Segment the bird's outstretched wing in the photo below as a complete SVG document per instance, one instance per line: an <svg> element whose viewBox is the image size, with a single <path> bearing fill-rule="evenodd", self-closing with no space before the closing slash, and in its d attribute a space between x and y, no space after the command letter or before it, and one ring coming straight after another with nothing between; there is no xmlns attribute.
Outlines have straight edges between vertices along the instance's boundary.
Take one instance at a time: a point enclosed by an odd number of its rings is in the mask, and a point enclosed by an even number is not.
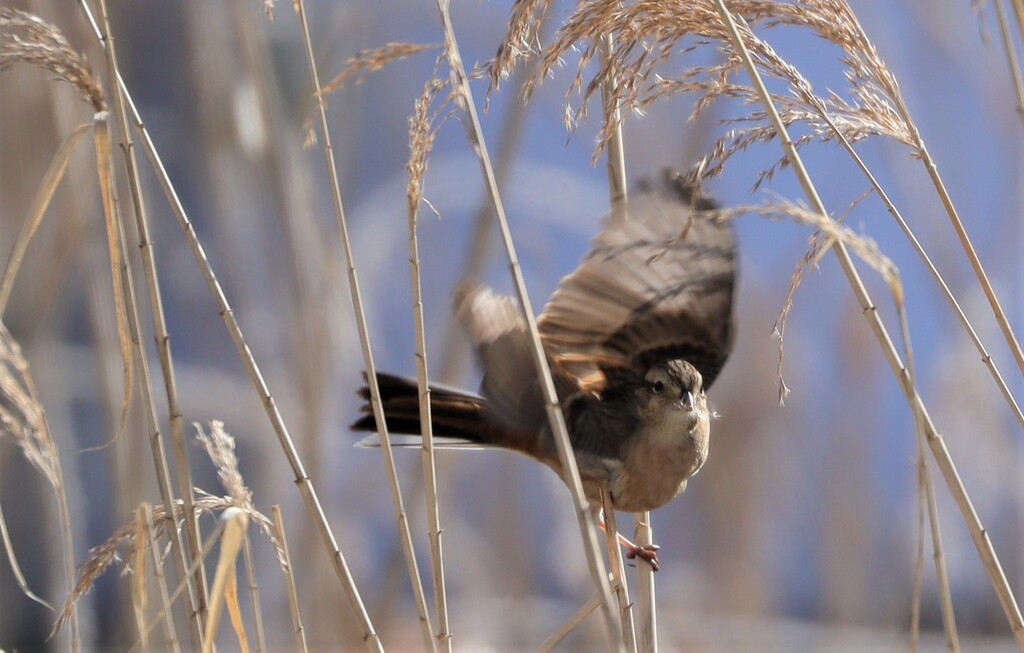
<svg viewBox="0 0 1024 653"><path fill-rule="evenodd" d="M588 379L614 367L681 357L695 366L703 376L705 389L711 386L729 354L733 336L732 302L736 271L735 244L731 224L704 216L701 212L715 207L668 171L657 182L645 184L630 196L624 213L610 215L580 266L562 281L539 319L539 329L549 357L561 368L569 370L585 385Z"/></svg>
<svg viewBox="0 0 1024 653"><path fill-rule="evenodd" d="M563 279L539 320L541 337L553 371L556 390L563 401L575 393L602 389L606 375L615 373L615 367L646 366L660 359L685 358L702 373L705 388L710 387L726 359L732 342L732 303L735 274L735 248L731 225L701 215L700 211L714 208L669 172L655 183L642 184L630 197L626 215L610 215L579 268ZM465 286L455 295L456 310L478 349L484 369L482 389L492 415L506 425L524 433L535 433L547 420L527 328L516 300L480 286Z"/></svg>
<svg viewBox="0 0 1024 653"><path fill-rule="evenodd" d="M481 392L487 399L489 410L502 421L523 431L535 432L545 420L543 396L540 392L526 324L516 300L512 297L497 294L484 286L467 286L460 288L455 297L456 312L477 348L484 371Z"/></svg>

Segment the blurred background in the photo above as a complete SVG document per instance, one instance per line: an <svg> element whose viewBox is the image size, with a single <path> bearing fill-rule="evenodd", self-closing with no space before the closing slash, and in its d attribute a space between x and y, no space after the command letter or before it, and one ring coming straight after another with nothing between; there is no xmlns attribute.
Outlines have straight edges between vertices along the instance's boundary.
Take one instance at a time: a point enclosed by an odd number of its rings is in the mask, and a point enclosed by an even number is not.
<svg viewBox="0 0 1024 653"><path fill-rule="evenodd" d="M908 648L918 523L913 416L832 256L799 289L786 333L784 376L791 393L780 407L774 324L811 231L795 224L748 217L737 221L741 258L736 349L709 398L717 412L709 460L682 497L654 513L654 538L662 547L662 570L656 575L662 650L887 650ZM257 1L200 2L108 2L122 73L286 421L385 647L401 651L421 645L380 451L352 448L362 361L321 148L302 148L314 106L299 24L290 3L281 3L270 21ZM135 405L126 434L99 452L116 430L122 385L109 268L92 152L79 151L30 250L3 320L29 359L61 458L72 512L76 564L125 522L140 501L158 502L143 412ZM1023 325L1020 228L1022 123L991 7L912 0L900 3L853 2L854 9L895 76L1014 326ZM569 495L553 473L522 457L502 452L446 452L437 459L451 621L458 650L532 650L591 596ZM360 635L259 400L153 173L142 169L185 423L223 420L237 440L241 471L261 511L282 505L309 642L314 650L360 649ZM1021 432L956 318L882 205L872 196L847 217L848 226L875 239L902 272L921 390L1015 590L1024 587L1024 498ZM329 117L375 359L380 370L415 374L406 202L407 117L436 64L434 51L393 64L330 96ZM483 128L502 175L502 192L534 306L538 308L582 256L609 205L604 160L592 163L600 106L591 107L594 120L569 134L562 118L575 63L570 61L523 106L514 77L491 97ZM419 228L430 376L473 389L480 379L471 354L450 320L450 295L473 256L482 256L481 278L511 292L508 267L493 229L475 236L486 193L462 124L453 116L440 130L423 191L439 215L423 208ZM0 256L6 258L53 152L63 137L93 114L67 85L23 64L0 74ZM919 235L1019 398L1024 385L922 166L898 143L875 138L857 146ZM382 0L367 3L311 1L307 6L321 78L328 81L357 51L391 42L437 43L443 39L435 3ZM0 437L0 502L30 588L58 606L66 596L53 492L8 438ZM743 108L724 103L697 122L687 121L694 98L681 95L625 122L626 168L631 179L694 163ZM971 650L1012 650L1014 640L950 493L934 475L958 625ZM127 650L136 639L127 580L112 569L79 604L86 650ZM709 189L724 205L803 195L788 169L754 194L752 183L782 153L773 142L733 158ZM20 594L5 558L0 564L0 650L41 650L55 615ZM763 35L821 91L846 89L837 48L801 30L776 29ZM489 60L505 35L509 2L455 2L451 14L466 65ZM842 214L869 186L841 150L813 144L803 152L828 209ZM284 583L265 538L254 537L268 641L274 650L293 646ZM105 80L105 60L76 2L5 0L58 26ZM398 452L405 501L425 583L430 569L419 454ZM935 577L927 542L922 615L925 650L944 648ZM189 444L195 486L223 495L205 451ZM594 615L564 643L564 650L587 650L603 641L600 620ZM862 266L872 294L895 333L893 303L878 275ZM672 63L677 68L715 61L706 48ZM557 3L544 37L568 8ZM47 646L66 649L66 631Z"/></svg>

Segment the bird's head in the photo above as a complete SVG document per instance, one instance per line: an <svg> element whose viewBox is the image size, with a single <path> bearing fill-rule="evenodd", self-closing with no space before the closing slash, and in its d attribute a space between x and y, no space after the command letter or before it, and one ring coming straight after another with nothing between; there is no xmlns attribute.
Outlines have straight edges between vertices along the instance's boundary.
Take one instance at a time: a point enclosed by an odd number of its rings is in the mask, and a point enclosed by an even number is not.
<svg viewBox="0 0 1024 653"><path fill-rule="evenodd" d="M657 363L648 368L635 392L637 414L641 420L652 425L667 419L675 420L682 417L688 428L693 428L700 419L708 420L708 413L701 375L695 367L686 361L676 359Z"/></svg>

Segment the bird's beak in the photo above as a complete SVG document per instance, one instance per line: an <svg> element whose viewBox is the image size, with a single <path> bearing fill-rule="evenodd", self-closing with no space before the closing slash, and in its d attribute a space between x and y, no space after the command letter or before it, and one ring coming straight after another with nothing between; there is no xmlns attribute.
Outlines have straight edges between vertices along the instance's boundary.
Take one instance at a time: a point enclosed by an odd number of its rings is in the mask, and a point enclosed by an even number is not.
<svg viewBox="0 0 1024 653"><path fill-rule="evenodd" d="M680 399L677 403L677 408L685 410L692 410L695 404L695 398L692 392L688 391L682 395Z"/></svg>

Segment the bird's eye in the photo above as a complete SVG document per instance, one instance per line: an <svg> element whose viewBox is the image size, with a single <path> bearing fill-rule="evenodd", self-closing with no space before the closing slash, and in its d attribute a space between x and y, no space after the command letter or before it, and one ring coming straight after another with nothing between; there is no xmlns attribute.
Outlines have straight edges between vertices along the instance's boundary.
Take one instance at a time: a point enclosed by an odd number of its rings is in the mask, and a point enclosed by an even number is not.
<svg viewBox="0 0 1024 653"><path fill-rule="evenodd" d="M664 391L665 387L664 383L659 380L651 383L651 391L655 394L660 394Z"/></svg>

